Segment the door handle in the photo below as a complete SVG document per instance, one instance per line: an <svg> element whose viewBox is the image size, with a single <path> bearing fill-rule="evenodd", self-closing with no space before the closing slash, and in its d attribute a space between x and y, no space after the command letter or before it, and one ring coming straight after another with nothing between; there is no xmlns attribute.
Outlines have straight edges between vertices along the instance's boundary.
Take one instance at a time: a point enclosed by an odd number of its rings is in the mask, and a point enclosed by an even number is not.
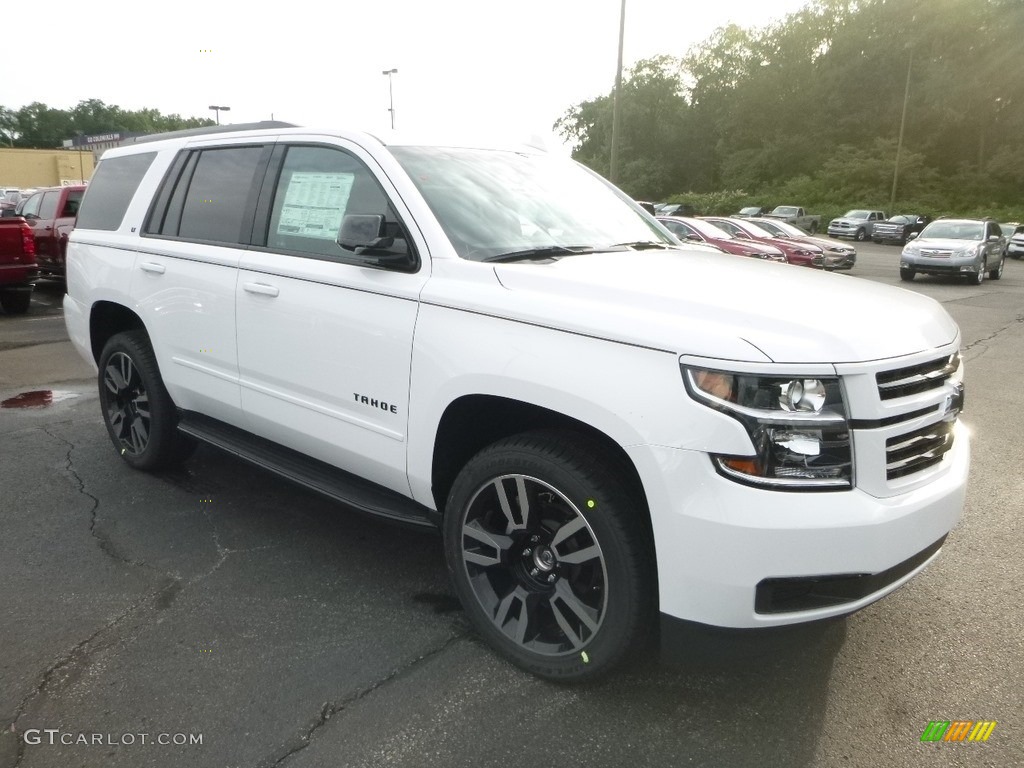
<svg viewBox="0 0 1024 768"><path fill-rule="evenodd" d="M140 268L141 270L155 274L162 274L166 271L164 265L150 262L145 262L140 264Z"/></svg>
<svg viewBox="0 0 1024 768"><path fill-rule="evenodd" d="M273 297L279 296L279 289L274 286L262 283L254 283L248 282L243 284L243 288L246 292Z"/></svg>

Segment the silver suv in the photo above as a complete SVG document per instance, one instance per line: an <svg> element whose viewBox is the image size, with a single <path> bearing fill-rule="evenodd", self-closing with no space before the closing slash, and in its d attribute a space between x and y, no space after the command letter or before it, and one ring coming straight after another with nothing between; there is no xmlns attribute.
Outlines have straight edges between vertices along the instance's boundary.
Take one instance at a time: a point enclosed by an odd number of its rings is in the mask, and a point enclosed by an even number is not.
<svg viewBox="0 0 1024 768"><path fill-rule="evenodd" d="M1004 268L1003 239L1000 227L995 221L971 219L941 219L931 223L915 238L904 247L900 262L900 278L905 281L912 281L918 272L933 275L963 275L974 285L981 285L986 274L992 279L1000 279Z"/></svg>

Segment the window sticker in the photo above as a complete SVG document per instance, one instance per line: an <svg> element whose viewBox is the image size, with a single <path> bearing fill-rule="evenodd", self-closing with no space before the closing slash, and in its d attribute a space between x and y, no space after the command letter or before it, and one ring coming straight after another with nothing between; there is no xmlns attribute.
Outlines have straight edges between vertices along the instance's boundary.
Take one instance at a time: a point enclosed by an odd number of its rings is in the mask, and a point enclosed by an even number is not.
<svg viewBox="0 0 1024 768"><path fill-rule="evenodd" d="M339 233L343 214L350 196L354 179L354 173L293 172L290 178L276 234L335 240Z"/></svg>

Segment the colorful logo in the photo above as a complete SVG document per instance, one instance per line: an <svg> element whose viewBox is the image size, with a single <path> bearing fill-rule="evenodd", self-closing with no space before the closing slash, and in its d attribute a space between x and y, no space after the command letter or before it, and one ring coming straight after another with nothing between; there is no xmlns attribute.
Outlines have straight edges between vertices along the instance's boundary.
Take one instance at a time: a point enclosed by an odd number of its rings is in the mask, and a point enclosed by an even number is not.
<svg viewBox="0 0 1024 768"><path fill-rule="evenodd" d="M960 742L965 741L977 742L987 741L992 733L997 723L996 721L930 721L919 738L923 742L954 741Z"/></svg>

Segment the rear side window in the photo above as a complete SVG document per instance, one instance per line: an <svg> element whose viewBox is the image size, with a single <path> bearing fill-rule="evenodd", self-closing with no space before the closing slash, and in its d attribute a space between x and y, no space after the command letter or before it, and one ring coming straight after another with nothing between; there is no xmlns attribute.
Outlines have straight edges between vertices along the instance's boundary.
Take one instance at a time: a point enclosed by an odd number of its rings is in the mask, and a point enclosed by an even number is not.
<svg viewBox="0 0 1024 768"><path fill-rule="evenodd" d="M83 198L79 212L77 223L77 228L101 230L115 230L119 228L129 205L142 179L156 156L156 152L150 152L101 160L91 180L86 194Z"/></svg>
<svg viewBox="0 0 1024 768"><path fill-rule="evenodd" d="M259 187L256 182L262 178L272 147L259 145L247 145L182 151L175 159L155 199L144 229L144 234L234 245L248 243L251 232L253 212Z"/></svg>
<svg viewBox="0 0 1024 768"><path fill-rule="evenodd" d="M239 244L243 238L242 227L255 175L261 164L263 147L232 147L204 151L200 154L185 197L178 234L182 238Z"/></svg>

